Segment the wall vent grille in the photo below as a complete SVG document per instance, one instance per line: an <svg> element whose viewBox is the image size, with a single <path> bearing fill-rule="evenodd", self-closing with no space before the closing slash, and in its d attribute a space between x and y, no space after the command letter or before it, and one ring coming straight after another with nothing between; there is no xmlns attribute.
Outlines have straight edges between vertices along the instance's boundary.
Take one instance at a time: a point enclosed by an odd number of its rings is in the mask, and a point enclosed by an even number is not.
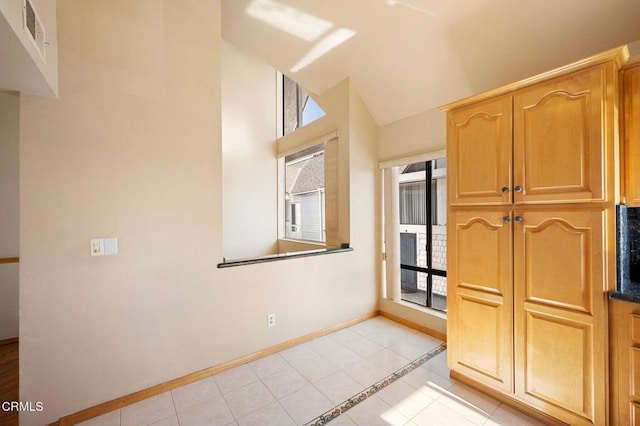
<svg viewBox="0 0 640 426"><path fill-rule="evenodd" d="M45 30L37 13L30 0L24 0L23 11L23 16L24 28L30 40L31 40L43 61L45 61L45 50L46 44Z"/></svg>

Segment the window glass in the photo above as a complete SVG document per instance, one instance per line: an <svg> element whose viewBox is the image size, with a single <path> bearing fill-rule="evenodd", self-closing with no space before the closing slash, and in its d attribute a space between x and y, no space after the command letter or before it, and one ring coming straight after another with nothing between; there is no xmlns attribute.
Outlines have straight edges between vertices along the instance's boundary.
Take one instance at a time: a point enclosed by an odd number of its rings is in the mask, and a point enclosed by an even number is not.
<svg viewBox="0 0 640 426"><path fill-rule="evenodd" d="M440 310L446 311L446 159L437 160L411 164L400 167L398 195L399 211L401 286L401 300Z"/></svg>
<svg viewBox="0 0 640 426"><path fill-rule="evenodd" d="M318 104L308 95L305 104L302 111L302 116L301 125L304 126L313 122L322 117L326 114Z"/></svg>
<svg viewBox="0 0 640 426"><path fill-rule="evenodd" d="M285 135L324 116L325 113L319 105L294 81L283 74L283 109L282 113L283 121L283 133Z"/></svg>
<svg viewBox="0 0 640 426"><path fill-rule="evenodd" d="M288 238L314 242L326 242L325 210L325 171L324 144L319 144L285 157L285 237Z"/></svg>

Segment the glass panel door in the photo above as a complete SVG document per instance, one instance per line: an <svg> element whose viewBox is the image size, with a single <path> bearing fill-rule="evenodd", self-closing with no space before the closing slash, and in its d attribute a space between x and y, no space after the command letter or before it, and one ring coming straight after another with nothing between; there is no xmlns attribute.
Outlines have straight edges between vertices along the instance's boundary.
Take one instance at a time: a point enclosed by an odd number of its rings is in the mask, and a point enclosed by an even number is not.
<svg viewBox="0 0 640 426"><path fill-rule="evenodd" d="M401 285L401 300L440 310L446 311L446 159L438 160L411 164L400 167L399 182L399 210Z"/></svg>

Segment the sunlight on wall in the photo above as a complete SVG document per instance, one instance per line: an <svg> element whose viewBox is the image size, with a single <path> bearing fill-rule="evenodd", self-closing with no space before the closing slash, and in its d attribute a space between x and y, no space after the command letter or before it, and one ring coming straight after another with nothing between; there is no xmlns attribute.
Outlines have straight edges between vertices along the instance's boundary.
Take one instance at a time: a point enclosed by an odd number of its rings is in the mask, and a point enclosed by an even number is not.
<svg viewBox="0 0 640 426"><path fill-rule="evenodd" d="M347 28L339 28L328 35L315 44L313 48L295 65L291 68L291 72L295 73L306 67L327 53L345 42L355 35L355 31Z"/></svg>
<svg viewBox="0 0 640 426"><path fill-rule="evenodd" d="M304 12L292 7L273 0L253 0L248 6L245 11L248 15L253 17L274 27L307 41L314 41L325 33L335 25L333 23Z"/></svg>

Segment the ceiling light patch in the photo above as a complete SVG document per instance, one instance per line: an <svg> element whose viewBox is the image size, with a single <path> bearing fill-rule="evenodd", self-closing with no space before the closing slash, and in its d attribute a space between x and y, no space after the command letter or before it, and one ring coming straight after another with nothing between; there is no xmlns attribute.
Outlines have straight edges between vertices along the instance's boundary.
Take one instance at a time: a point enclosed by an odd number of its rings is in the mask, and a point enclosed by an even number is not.
<svg viewBox="0 0 640 426"><path fill-rule="evenodd" d="M306 41L314 41L331 29L335 24L274 0L252 0L245 10L246 14L279 29Z"/></svg>
<svg viewBox="0 0 640 426"><path fill-rule="evenodd" d="M386 3L389 7L390 6L400 5L413 10L433 17L437 16L436 14L429 11L425 9L418 7L411 3L406 1L394 0L385 0L385 5Z"/></svg>
<svg viewBox="0 0 640 426"><path fill-rule="evenodd" d="M355 35L355 31L347 28L339 28L321 39L314 46L298 63L291 68L291 72L295 73L306 67L327 53L345 42Z"/></svg>

